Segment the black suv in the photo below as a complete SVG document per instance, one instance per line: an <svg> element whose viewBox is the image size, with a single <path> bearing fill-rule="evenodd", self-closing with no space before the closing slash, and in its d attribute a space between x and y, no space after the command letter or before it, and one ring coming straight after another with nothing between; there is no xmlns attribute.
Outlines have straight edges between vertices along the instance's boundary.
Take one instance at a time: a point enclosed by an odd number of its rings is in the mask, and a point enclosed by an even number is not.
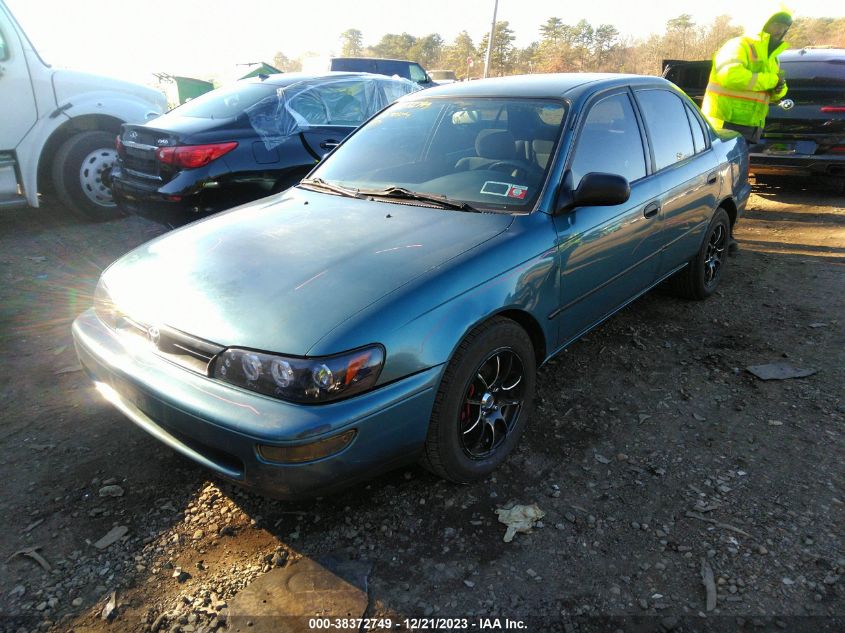
<svg viewBox="0 0 845 633"><path fill-rule="evenodd" d="M831 48L807 48L799 50L788 50L780 55L779 60L789 88L786 96L778 103L771 104L761 142L750 148L751 172L758 176L785 176L822 177L841 187L845 187L845 49ZM664 60L664 76L673 81L700 104L708 79L711 62Z"/></svg>
<svg viewBox="0 0 845 633"><path fill-rule="evenodd" d="M756 176L775 175L818 176L833 179L841 186L845 185L845 49L808 49L785 51L780 57L781 68L785 73L789 89L787 95L777 104L771 104L761 143L751 148L751 170Z"/></svg>
<svg viewBox="0 0 845 633"><path fill-rule="evenodd" d="M404 78L413 81L425 89L437 85L421 65L413 61L376 58L342 57L331 58L330 70L346 72L364 72Z"/></svg>

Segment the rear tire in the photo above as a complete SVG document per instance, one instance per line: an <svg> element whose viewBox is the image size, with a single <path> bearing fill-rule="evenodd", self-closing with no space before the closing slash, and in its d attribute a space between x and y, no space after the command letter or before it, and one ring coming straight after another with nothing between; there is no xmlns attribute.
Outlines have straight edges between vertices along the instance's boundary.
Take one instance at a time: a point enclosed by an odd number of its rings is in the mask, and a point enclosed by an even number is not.
<svg viewBox="0 0 845 633"><path fill-rule="evenodd" d="M64 142L56 154L53 164L52 174L54 187L59 198L73 213L86 219L99 221L113 219L123 215L114 200L109 177L111 168L116 158L115 142L114 135L104 131L89 131L76 134Z"/></svg>
<svg viewBox="0 0 845 633"><path fill-rule="evenodd" d="M713 294L719 286L725 265L728 259L728 246L731 240L731 226L729 217L726 211L720 207L716 211L707 229L699 251L690 261L687 266L670 278L669 287L674 293L684 298L695 300L703 300Z"/></svg>
<svg viewBox="0 0 845 633"><path fill-rule="evenodd" d="M479 326L465 337L445 371L435 400L422 459L423 466L440 477L458 483L467 483L484 478L503 462L516 445L525 427L532 408L536 378L536 359L530 338L523 328L509 319L497 317Z"/></svg>

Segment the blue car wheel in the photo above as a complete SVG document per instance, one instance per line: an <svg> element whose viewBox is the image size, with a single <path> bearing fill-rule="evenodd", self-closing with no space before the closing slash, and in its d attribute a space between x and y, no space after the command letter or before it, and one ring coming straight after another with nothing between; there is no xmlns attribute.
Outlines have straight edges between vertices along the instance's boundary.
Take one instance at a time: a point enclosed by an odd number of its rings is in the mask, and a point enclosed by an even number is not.
<svg viewBox="0 0 845 633"><path fill-rule="evenodd" d="M465 337L444 374L435 402L428 432L423 459L424 466L441 477L459 483L468 483L485 477L503 462L516 445L525 427L532 408L536 379L536 359L530 338L518 324L500 316L481 325Z"/></svg>

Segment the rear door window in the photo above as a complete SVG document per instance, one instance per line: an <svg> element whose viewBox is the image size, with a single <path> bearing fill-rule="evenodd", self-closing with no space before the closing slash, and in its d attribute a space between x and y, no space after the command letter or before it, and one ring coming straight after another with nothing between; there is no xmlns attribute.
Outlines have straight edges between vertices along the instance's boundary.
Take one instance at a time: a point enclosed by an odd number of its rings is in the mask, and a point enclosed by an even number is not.
<svg viewBox="0 0 845 633"><path fill-rule="evenodd" d="M642 138L633 107L627 93L617 93L601 99L592 105L580 131L570 168L576 187L584 175L591 172L609 173L624 176L630 183L646 176L645 156Z"/></svg>
<svg viewBox="0 0 845 633"><path fill-rule="evenodd" d="M659 89L646 89L636 91L636 96L641 108L652 143L655 157L655 167L658 171L691 156L696 152L689 120L685 110L685 106L680 97L667 90Z"/></svg>

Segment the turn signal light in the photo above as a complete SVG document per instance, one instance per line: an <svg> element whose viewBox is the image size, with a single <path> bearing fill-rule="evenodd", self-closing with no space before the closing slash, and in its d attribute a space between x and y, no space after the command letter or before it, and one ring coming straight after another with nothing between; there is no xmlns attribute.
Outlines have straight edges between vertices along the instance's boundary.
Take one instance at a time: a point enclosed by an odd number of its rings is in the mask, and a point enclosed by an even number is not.
<svg viewBox="0 0 845 633"><path fill-rule="evenodd" d="M238 143L233 141L222 143L158 148L156 155L161 164L169 165L181 169L192 169L202 167L219 158L237 147Z"/></svg>
<svg viewBox="0 0 845 633"><path fill-rule="evenodd" d="M353 429L332 437L308 444L292 446L276 446L258 445L257 449L260 456L265 460L280 463L300 463L314 461L338 453L349 445L355 436L357 432Z"/></svg>

